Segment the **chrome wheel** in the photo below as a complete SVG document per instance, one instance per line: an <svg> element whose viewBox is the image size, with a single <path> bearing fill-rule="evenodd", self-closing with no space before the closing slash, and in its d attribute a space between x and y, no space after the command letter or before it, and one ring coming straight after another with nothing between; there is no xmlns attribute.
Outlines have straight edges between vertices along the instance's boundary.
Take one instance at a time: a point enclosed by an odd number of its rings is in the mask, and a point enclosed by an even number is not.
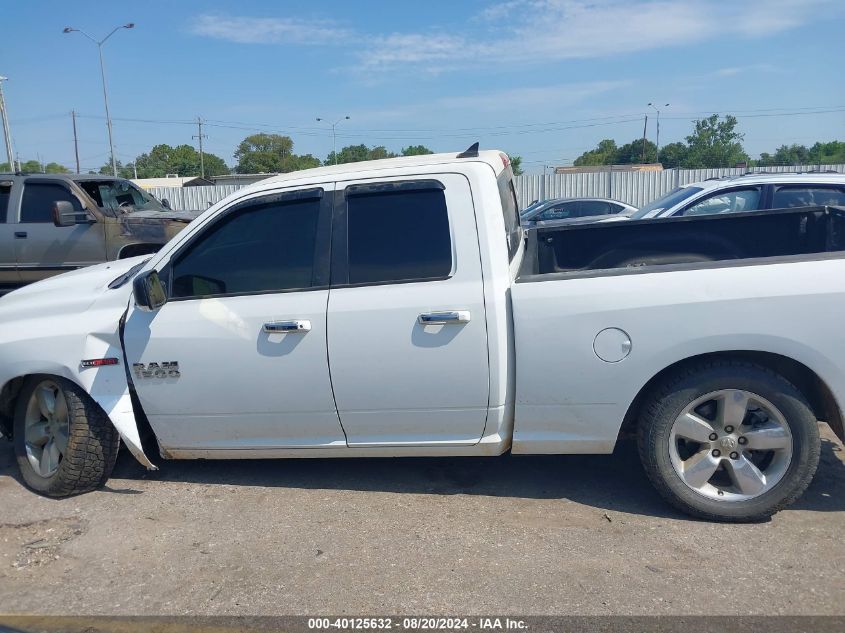
<svg viewBox="0 0 845 633"><path fill-rule="evenodd" d="M48 478L56 473L67 449L69 434L69 414L66 400L62 391L55 382L48 380L40 383L33 392L26 407L24 423L26 456L34 471L41 477Z"/></svg>
<svg viewBox="0 0 845 633"><path fill-rule="evenodd" d="M758 497L773 488L784 476L792 459L793 447L792 435L783 415L775 406L762 397L748 391L727 389L706 394L688 405L674 421L669 438L669 453L673 469L688 487L707 498L723 501L742 501Z"/></svg>

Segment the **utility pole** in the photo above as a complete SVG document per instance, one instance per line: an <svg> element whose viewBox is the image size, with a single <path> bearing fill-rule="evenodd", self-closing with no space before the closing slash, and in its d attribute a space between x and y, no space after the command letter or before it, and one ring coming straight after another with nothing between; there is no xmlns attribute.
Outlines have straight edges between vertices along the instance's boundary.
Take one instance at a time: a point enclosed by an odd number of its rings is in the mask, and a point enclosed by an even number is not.
<svg viewBox="0 0 845 633"><path fill-rule="evenodd" d="M200 167L201 169L201 177L204 178L204 165L203 142L203 138L207 138L207 135L203 135L202 128L203 122L201 117L197 116L198 134L191 137L199 140Z"/></svg>
<svg viewBox="0 0 845 633"><path fill-rule="evenodd" d="M659 124L660 110L652 102L647 105L651 107L657 112L656 129L656 162L659 162L659 136L660 128ZM671 104L667 103L661 107L667 107Z"/></svg>
<svg viewBox="0 0 845 633"><path fill-rule="evenodd" d="M647 128L648 116L647 113L644 117L644 122L643 139L642 148L641 163L645 164L646 143L647 135Z"/></svg>
<svg viewBox="0 0 845 633"><path fill-rule="evenodd" d="M80 172L80 164L78 148L78 142L76 120L76 114L74 109L71 113L72 117L72 121L74 142L74 146L76 166L76 173L79 174Z"/></svg>
<svg viewBox="0 0 845 633"><path fill-rule="evenodd" d="M106 36L102 40L97 40L80 29L69 27L63 28L63 33L79 32L82 35L97 45L98 49L105 108L111 158L113 176L117 177L116 157L114 152L112 122L110 115L103 55L103 45L114 33L121 29L131 29L135 27L134 23L127 23L127 24L116 27Z"/></svg>
<svg viewBox="0 0 845 633"><path fill-rule="evenodd" d="M0 115L2 115L2 120L6 150L11 171L19 171L20 165L15 165L15 155L13 149L10 130L4 96L2 87L3 81L7 81L7 77L0 76Z"/></svg>

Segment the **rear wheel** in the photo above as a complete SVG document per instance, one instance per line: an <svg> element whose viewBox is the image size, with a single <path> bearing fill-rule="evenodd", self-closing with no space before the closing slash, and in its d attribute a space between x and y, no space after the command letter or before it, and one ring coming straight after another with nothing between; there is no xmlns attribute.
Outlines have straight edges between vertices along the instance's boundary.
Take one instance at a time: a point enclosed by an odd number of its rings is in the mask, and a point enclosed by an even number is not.
<svg viewBox="0 0 845 633"><path fill-rule="evenodd" d="M119 436L104 412L80 387L65 379L52 376L40 375L30 377L25 381L18 398L14 420L14 443L17 460L25 483L36 492L53 497L63 497L88 491L103 485L113 469L119 446Z"/></svg>
<svg viewBox="0 0 845 633"><path fill-rule="evenodd" d="M781 376L763 367L744 362L716 361L692 365L659 385L645 404L639 426L639 445L641 460L650 479L662 496L675 506L692 515L710 520L753 521L768 517L791 503L801 495L813 477L819 460L820 443L817 422L807 402L794 386Z"/></svg>

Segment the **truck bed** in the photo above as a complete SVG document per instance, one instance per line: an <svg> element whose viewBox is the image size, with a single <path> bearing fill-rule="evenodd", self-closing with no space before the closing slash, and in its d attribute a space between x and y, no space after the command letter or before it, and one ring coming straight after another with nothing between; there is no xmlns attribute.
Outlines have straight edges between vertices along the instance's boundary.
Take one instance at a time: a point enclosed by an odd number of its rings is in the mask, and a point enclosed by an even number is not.
<svg viewBox="0 0 845 633"><path fill-rule="evenodd" d="M740 264L750 260L773 258L800 259L804 256L818 257L825 254L841 254L845 249L845 207L802 207L730 214L612 222L533 229L528 232L528 248L520 275L522 281L538 275L595 276L599 270L604 274L654 271L656 267L692 268L730 261Z"/></svg>

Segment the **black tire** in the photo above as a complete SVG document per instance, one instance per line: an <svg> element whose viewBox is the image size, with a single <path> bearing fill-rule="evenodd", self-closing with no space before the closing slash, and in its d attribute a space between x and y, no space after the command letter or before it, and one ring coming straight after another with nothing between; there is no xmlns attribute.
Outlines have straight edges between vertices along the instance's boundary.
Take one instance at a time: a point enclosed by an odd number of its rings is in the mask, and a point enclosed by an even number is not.
<svg viewBox="0 0 845 633"><path fill-rule="evenodd" d="M77 385L67 379L46 375L33 375L26 379L19 394L14 413L14 448L19 467L25 484L34 491L49 497L64 497L91 491L105 484L114 467L119 447L119 435L103 410ZM44 477L37 473L27 458L24 421L27 406L36 388L46 380L53 381L64 394L68 410L68 445L55 473L48 477Z"/></svg>
<svg viewBox="0 0 845 633"><path fill-rule="evenodd" d="M762 366L745 361L715 360L688 364L659 384L646 399L640 413L638 428L638 444L641 461L650 480L661 496L678 509L695 517L713 521L752 522L764 520L797 500L812 480L819 462L820 440L817 421L808 403L798 389L782 376ZM724 389L743 389L764 398L781 411L792 435L792 458L782 479L770 489L748 500L724 501L707 497L690 488L675 470L670 459L669 438L673 424L686 407L702 396Z"/></svg>

